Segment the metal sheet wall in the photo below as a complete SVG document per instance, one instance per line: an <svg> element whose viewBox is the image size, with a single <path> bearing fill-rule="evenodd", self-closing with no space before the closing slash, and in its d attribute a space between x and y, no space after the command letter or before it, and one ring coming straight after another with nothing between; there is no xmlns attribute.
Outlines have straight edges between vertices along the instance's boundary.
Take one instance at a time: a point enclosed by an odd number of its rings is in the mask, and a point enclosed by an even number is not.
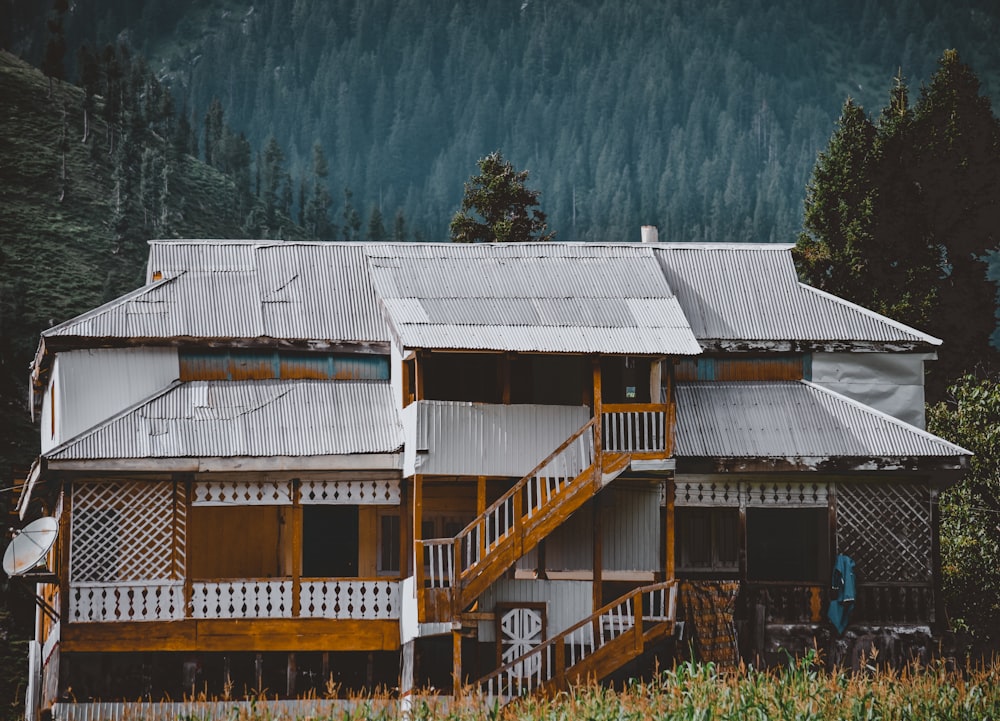
<svg viewBox="0 0 1000 721"><path fill-rule="evenodd" d="M877 409L919 428L925 428L924 401L924 361L935 358L934 354L912 353L817 353L813 355L812 382Z"/></svg>
<svg viewBox="0 0 1000 721"><path fill-rule="evenodd" d="M589 581L544 580L500 579L485 592L481 599L481 610L493 612L498 602L546 602L546 637L550 638L589 616L593 612L592 585ZM494 621L479 621L479 641L495 642L496 638Z"/></svg>
<svg viewBox="0 0 1000 721"><path fill-rule="evenodd" d="M41 436L43 453L161 390L177 379L179 374L177 350L170 348L115 348L66 351L57 355L53 378L55 414L54 434L50 416L43 419ZM51 412L51 398L47 408Z"/></svg>
<svg viewBox="0 0 1000 721"><path fill-rule="evenodd" d="M661 538L659 492L658 486L652 483L634 484L618 481L607 490L612 493L605 503L602 521L602 567L608 571L654 571L663 567L660 557Z"/></svg>
<svg viewBox="0 0 1000 721"><path fill-rule="evenodd" d="M486 475L520 477L529 471L589 420L589 409L583 406L505 405L440 401L420 401L407 407L402 414L406 436L405 441L404 474Z"/></svg>

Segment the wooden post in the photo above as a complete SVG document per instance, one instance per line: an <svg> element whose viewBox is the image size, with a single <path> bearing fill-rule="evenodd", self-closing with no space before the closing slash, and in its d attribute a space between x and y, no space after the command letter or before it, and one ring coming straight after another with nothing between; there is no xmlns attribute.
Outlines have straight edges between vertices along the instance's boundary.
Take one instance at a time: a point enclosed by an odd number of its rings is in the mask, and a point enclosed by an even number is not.
<svg viewBox="0 0 1000 721"><path fill-rule="evenodd" d="M303 549L303 510L301 504L301 482L297 478L292 481L292 540L292 617L297 618L300 614L300 603L301 581ZM294 666L294 655L290 655L289 665ZM289 696L293 695L295 691L290 691Z"/></svg>
<svg viewBox="0 0 1000 721"><path fill-rule="evenodd" d="M188 618L192 611L193 593L193 585L192 576L190 568L190 554L187 548L189 534L185 540L185 552L184 595L184 617ZM185 516L189 525L192 514L193 500L193 476L187 474L184 478L185 490L184 494L185 512Z"/></svg>
<svg viewBox="0 0 1000 721"><path fill-rule="evenodd" d="M741 495L739 506L739 526L738 531L739 553L739 570L741 582L746 583L748 577L747 524L745 499Z"/></svg>
<svg viewBox="0 0 1000 721"><path fill-rule="evenodd" d="M254 668L254 672L255 692L257 696L263 693L263 654L259 652L255 653Z"/></svg>
<svg viewBox="0 0 1000 721"><path fill-rule="evenodd" d="M930 508L931 541L932 579L932 590L934 598L934 613L933 626L939 630L946 630L948 626L947 614L942 591L940 540L940 523L939 492L937 488L931 487L929 496Z"/></svg>
<svg viewBox="0 0 1000 721"><path fill-rule="evenodd" d="M599 493L592 498L593 532L593 554L592 595L593 611L597 611L603 605L602 598L602 565L603 561L602 512L602 502L603 494Z"/></svg>
<svg viewBox="0 0 1000 721"><path fill-rule="evenodd" d="M487 480L485 476L479 476L477 479L477 494L476 517L479 518L485 512L487 504ZM485 524L480 524L478 535L479 544L478 557L481 561L486 557L486 549Z"/></svg>
<svg viewBox="0 0 1000 721"><path fill-rule="evenodd" d="M650 366L649 395L650 403L656 404L661 402L661 375L663 359L657 359L655 358L651 360Z"/></svg>
<svg viewBox="0 0 1000 721"><path fill-rule="evenodd" d="M415 674L414 670L415 662L414 658L415 652L415 640L410 640L402 645L401 650L401 664L399 690L400 700L400 708L402 718L410 718L409 714L411 702L411 698L414 688Z"/></svg>
<svg viewBox="0 0 1000 721"><path fill-rule="evenodd" d="M508 406L511 402L511 388L512 368L513 354L509 353L504 353L501 358L500 364L501 388L502 390L501 395L503 404Z"/></svg>
<svg viewBox="0 0 1000 721"><path fill-rule="evenodd" d="M424 399L424 367L426 360L426 355L424 351L416 351L414 358L414 386L415 400L419 401Z"/></svg>
<svg viewBox="0 0 1000 721"><path fill-rule="evenodd" d="M409 482L404 479L400 483L400 499L399 516L400 520L399 539L399 575L403 578L407 577L413 573L412 562L411 524L412 520L412 510L411 506L412 494Z"/></svg>
<svg viewBox="0 0 1000 721"><path fill-rule="evenodd" d="M287 654L286 677L286 694L288 698L294 698L296 691L296 683L297 671L296 656L294 652L290 652Z"/></svg>
<svg viewBox="0 0 1000 721"><path fill-rule="evenodd" d="M70 597L69 578L71 534L70 529L70 519L72 511L72 483L67 481L62 483L62 510L59 521L59 586L60 590L59 599L60 606L59 613L61 619L69 619L69 605ZM61 660L65 664L65 657Z"/></svg>
<svg viewBox="0 0 1000 721"><path fill-rule="evenodd" d="M453 671L452 678L453 687L452 691L454 695L458 695L462 686L462 638L460 630L452 630Z"/></svg>
<svg viewBox="0 0 1000 721"><path fill-rule="evenodd" d="M665 563L664 570L665 580L670 581L675 580L675 531L676 527L675 516L675 478L671 476L664 481L666 497L665 502Z"/></svg>
<svg viewBox="0 0 1000 721"><path fill-rule="evenodd" d="M602 391L601 364L599 356L593 356L592 361L593 395L593 413L595 420L594 436L595 440L595 446L594 451L596 464L598 469L602 470L603 466L602 461L602 451L603 447L602 434L603 427L602 408ZM598 477L596 482L600 483L602 479Z"/></svg>
<svg viewBox="0 0 1000 721"><path fill-rule="evenodd" d="M422 475L416 473L413 477L413 505L412 526L413 548L414 588L416 595L418 619L422 621L427 617L424 606L425 602L424 583L424 566L423 549L421 541L422 533L422 486L423 482Z"/></svg>

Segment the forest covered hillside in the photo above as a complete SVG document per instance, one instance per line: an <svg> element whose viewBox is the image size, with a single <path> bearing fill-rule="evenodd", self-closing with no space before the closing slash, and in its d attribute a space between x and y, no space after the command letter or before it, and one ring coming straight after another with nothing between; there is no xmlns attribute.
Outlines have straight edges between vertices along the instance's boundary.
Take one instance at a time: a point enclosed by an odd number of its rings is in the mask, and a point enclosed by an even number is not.
<svg viewBox="0 0 1000 721"><path fill-rule="evenodd" d="M1000 5L972 0L951 2L855 0L834 3L635 0L623 3L594 0L461 0L431 9L419 0L146 0L76 0L65 17L69 77L78 45L126 41L145 56L197 124L214 98L220 99L228 123L258 149L273 135L288 160L293 180L308 179L314 144L321 144L329 161L329 186L338 200L347 186L363 218L376 206L387 219L400 212L425 239L442 240L476 160L498 148L518 167L528 169L557 239L621 240L637 238L639 224L658 224L661 238L678 241L793 241L801 227L803 193L818 152L825 146L845 97L854 96L865 108L881 108L899 69L915 89L928 80L944 48L956 48L982 79L987 96L1000 93ZM7 0L2 43L40 65L45 51L47 1Z"/></svg>
<svg viewBox="0 0 1000 721"><path fill-rule="evenodd" d="M148 238L157 237L239 237L243 228L236 217L237 189L232 179L177 149L167 140L170 118L130 102L108 125L105 101L94 102L85 127L83 89L64 83L51 83L40 71L6 52L0 52L0 230L0 457L0 478L5 487L13 474L24 471L38 450L36 432L31 429L27 412L27 377L40 331L139 286L143 281ZM133 80L141 83L141 71L132 69ZM285 237L296 237L291 223Z"/></svg>

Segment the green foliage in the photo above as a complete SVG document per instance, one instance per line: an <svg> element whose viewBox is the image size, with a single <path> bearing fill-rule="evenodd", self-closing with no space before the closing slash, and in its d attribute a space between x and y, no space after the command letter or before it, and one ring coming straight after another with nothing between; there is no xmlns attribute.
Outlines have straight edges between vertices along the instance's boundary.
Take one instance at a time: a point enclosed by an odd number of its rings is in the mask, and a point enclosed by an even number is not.
<svg viewBox="0 0 1000 721"><path fill-rule="evenodd" d="M547 233L546 214L537 208L539 192L525 187L529 171L516 171L510 162L504 159L498 150L477 161L480 173L474 176L466 183L460 211L455 214L450 225L451 239L456 242L509 242L550 241L555 233Z"/></svg>
<svg viewBox="0 0 1000 721"><path fill-rule="evenodd" d="M969 472L961 482L941 495L941 549L943 582L950 612L957 625L967 627L980 643L1000 648L1000 482L1000 378L979 379L967 374L949 389L949 399L929 407L927 420L929 430L973 452Z"/></svg>
<svg viewBox="0 0 1000 721"><path fill-rule="evenodd" d="M898 75L877 124L870 121L861 107L849 99L826 151L820 154L806 192L804 228L795 250L799 269L806 282L939 336L945 341L927 387L931 397L940 397L945 382L995 353L989 342L995 326L996 286L988 277L988 256L1000 246L995 229L1000 226L1000 205L996 190L1000 185L1000 122L992 115L988 98L980 95L978 79L955 51L946 51L930 84L922 89L917 105L910 108L905 80Z"/></svg>
<svg viewBox="0 0 1000 721"><path fill-rule="evenodd" d="M417 0L184 0L131 3L78 0L67 24L67 44L113 41L123 30L200 121L213 98L220 98L232 128L244 131L255 150L273 133L283 149L292 177L309 177L309 148L319 137L331 159L329 188L354 188L357 208L403 209L411 230L431 240L445 240L471 161L499 146L517 167L530 167L551 225L563 240L634 240L642 223L658 224L661 238L677 241L791 241L801 227L803 189L844 98L849 92L865 107L875 107L885 78L901 66L915 84L928 80L943 47L957 46L981 73L993 95L1000 93L1000 6L976 0L956 0L947 4L853 0L846 5L779 1L766 3L563 0L520 2L505 0L457 0L434 14ZM13 2L9 25L0 24L0 40L40 63L45 41L45 2Z"/></svg>

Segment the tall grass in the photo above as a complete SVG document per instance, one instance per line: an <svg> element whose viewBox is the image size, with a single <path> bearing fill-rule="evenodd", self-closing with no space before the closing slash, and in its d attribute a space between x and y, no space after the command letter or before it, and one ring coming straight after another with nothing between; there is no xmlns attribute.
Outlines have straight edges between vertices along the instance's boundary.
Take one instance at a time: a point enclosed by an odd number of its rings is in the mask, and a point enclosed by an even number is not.
<svg viewBox="0 0 1000 721"><path fill-rule="evenodd" d="M1000 662L954 670L944 661L897 670L877 667L875 658L868 659L860 672L823 669L815 651L781 669L763 671L749 668L721 671L711 664L685 663L654 675L650 681L634 681L619 689L588 683L548 697L541 695L521 698L503 707L469 692L452 698L418 694L412 698L409 710L404 713L397 698L387 691L336 701L328 693L291 702L269 701L265 695L248 702L207 703L204 697L188 700L195 702L177 717L182 721L401 721L467 721L487 719L491 721L643 721L647 719L681 721L1000 721ZM129 721L148 717L140 706L121 717Z"/></svg>
<svg viewBox="0 0 1000 721"><path fill-rule="evenodd" d="M592 684L548 699L523 699L504 708L497 716L510 720L615 719L661 719L673 721L814 721L827 720L902 721L906 720L977 721L1000 718L1000 665L994 664L951 671L943 661L924 667L910 666L900 671L881 669L869 663L861 673L822 670L814 652L780 670L760 671L750 668L720 673L712 664L685 663L657 675L651 682L632 682L626 689L615 691Z"/></svg>

